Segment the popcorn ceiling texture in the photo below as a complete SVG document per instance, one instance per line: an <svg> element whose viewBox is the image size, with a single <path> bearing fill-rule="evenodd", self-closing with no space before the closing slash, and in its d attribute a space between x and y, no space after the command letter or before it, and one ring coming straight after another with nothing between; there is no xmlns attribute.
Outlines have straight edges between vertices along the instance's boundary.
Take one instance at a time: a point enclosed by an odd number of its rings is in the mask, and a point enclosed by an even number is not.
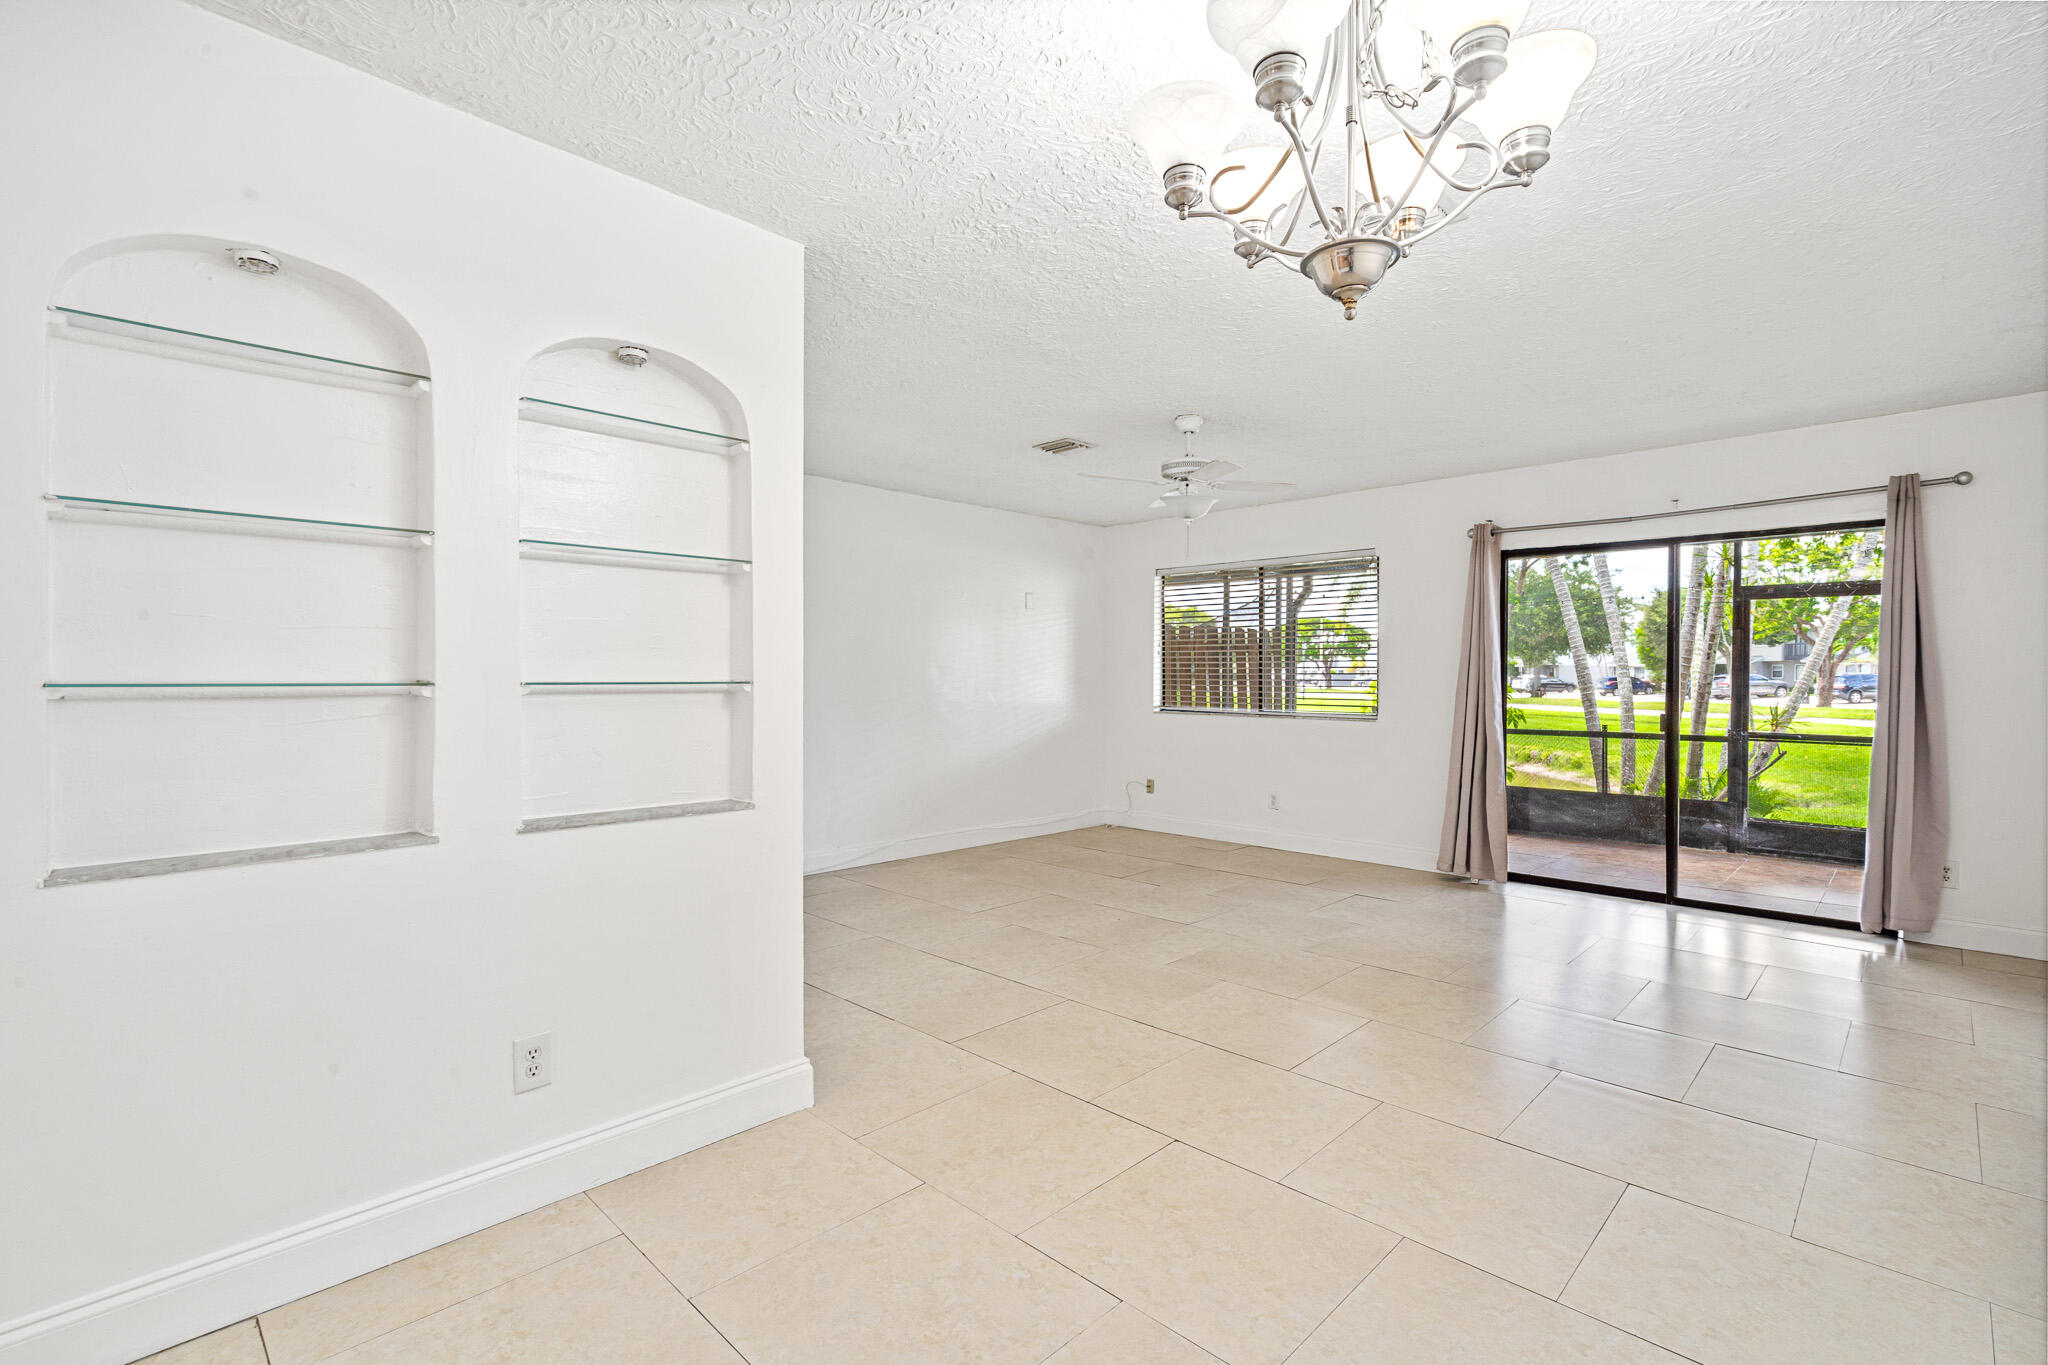
<svg viewBox="0 0 2048 1365"><path fill-rule="evenodd" d="M1627 4L1537 0L1525 31L1568 25L1594 33L1603 56L1534 188L1499 192L1394 270L1350 325L1305 279L1237 264L1219 224L1175 222L1122 126L1124 107L1147 87L1217 61L1197 0L195 0L210 9L525 134L796 238L808 246L808 469L844 480L1095 523L1145 518L1146 490L1074 478L1076 469L1144 476L1178 451L1173 412L1209 415L1201 450L1312 495L1981 399L2043 388L2048 7L2036 4ZM1043 456L1028 445L1067 434L1099 443L1079 456ZM1261 115L1241 140L1278 140Z"/></svg>

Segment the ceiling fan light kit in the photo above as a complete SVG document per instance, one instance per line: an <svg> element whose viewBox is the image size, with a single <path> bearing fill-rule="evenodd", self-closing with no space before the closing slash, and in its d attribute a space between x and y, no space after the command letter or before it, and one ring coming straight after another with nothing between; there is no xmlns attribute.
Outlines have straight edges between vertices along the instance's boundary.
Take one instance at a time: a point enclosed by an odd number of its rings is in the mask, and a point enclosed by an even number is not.
<svg viewBox="0 0 2048 1365"><path fill-rule="evenodd" d="M1154 509L1166 509L1187 522L1202 518L1217 505L1221 494L1244 492L1290 492L1297 487L1290 483L1232 481L1229 476L1240 472L1240 467L1227 461L1199 459L1193 455L1193 441L1205 422L1197 414L1179 414L1173 424L1184 440L1184 458L1163 462L1158 479L1140 479L1083 472L1081 476L1101 480L1141 484L1166 489L1149 506Z"/></svg>
<svg viewBox="0 0 2048 1365"><path fill-rule="evenodd" d="M1209 0L1210 36L1250 74L1250 86L1195 80L1173 82L1145 94L1133 108L1128 125L1160 176L1165 202L1183 218L1215 219L1230 227L1232 251L1250 268L1275 259L1291 263L1354 318L1358 301L1401 259L1493 190L1524 186L1551 159L1552 139L1598 55L1592 37L1560 29L1516 38L1529 6L1526 0ZM1249 113L1248 102L1269 113L1287 139L1284 146L1224 150ZM1368 140L1364 120L1375 100L1392 133ZM1484 164L1466 169L1475 152Z"/></svg>

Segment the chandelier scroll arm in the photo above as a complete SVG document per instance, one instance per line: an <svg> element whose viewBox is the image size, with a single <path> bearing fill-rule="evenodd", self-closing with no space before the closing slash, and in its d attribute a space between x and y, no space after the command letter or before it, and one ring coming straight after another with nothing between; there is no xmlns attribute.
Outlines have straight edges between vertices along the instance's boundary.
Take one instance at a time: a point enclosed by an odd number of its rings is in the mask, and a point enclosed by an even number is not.
<svg viewBox="0 0 2048 1365"><path fill-rule="evenodd" d="M1330 218L1316 185L1313 172L1315 161L1308 153L1290 111L1284 109L1275 111L1274 117L1288 136L1304 166L1304 184L1317 217L1326 234L1336 236L1338 230L1332 227Z"/></svg>

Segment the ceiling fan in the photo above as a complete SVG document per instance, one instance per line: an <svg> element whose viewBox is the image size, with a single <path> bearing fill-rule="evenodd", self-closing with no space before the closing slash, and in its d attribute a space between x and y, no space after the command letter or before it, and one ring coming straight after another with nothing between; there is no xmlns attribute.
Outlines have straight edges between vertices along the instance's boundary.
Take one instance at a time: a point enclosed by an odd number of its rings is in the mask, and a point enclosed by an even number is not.
<svg viewBox="0 0 2048 1365"><path fill-rule="evenodd" d="M1082 472L1081 477L1139 484L1167 489L1149 505L1153 508L1170 509L1187 522L1207 514L1219 502L1218 494L1245 492L1285 492L1297 487L1292 483L1228 481L1228 476L1240 472L1240 467L1226 461L1197 459L1193 454L1193 441L1204 420L1194 413L1175 416L1174 425L1184 438L1185 458L1163 462L1158 479L1139 479Z"/></svg>

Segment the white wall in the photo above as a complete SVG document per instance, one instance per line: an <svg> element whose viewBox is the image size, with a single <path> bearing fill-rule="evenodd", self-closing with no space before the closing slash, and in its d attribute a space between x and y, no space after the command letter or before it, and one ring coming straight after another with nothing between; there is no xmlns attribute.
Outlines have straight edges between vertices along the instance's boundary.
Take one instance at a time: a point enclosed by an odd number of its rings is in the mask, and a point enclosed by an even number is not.
<svg viewBox="0 0 2048 1365"><path fill-rule="evenodd" d="M0 406L7 432L0 471L0 1097L0 1360L124 1360L809 1102L799 1018L801 639L789 628L757 633L754 811L521 836L514 397L527 358L570 337L632 337L696 362L730 389L751 426L758 619L794 623L801 613L802 257L796 245L171 0L9 0L0 16L0 242ZM423 338L432 370L434 846L48 889L47 652L45 307L67 262L102 242L162 232L251 241L341 272L386 300ZM510 1040L542 1030L554 1033L556 1080L548 1090L511 1095Z"/></svg>
<svg viewBox="0 0 2048 1365"><path fill-rule="evenodd" d="M1098 590L1105 530L811 477L806 482L805 719L806 865L810 870L890 859L1092 823L1099 818L1101 654L1106 628Z"/></svg>
<svg viewBox="0 0 2048 1365"><path fill-rule="evenodd" d="M1195 525L1190 557L1179 523L1153 522L1113 528L1101 589L1109 629L1102 803L1119 802L1124 779L1157 778L1130 824L1418 867L1433 866L1441 817L1469 526L1485 518L1508 524L1621 515L1881 483L1892 473L1974 471L1975 485L1928 490L1926 516L1939 646L1948 662L1953 854L1963 875L1946 897L1933 941L2048 957L2048 872L2042 835L2048 828L2048 746L2041 689L2048 663L2048 395L2037 395L1213 514ZM1156 714L1151 711L1152 573L1156 567L1365 548L1381 551L1382 712L1377 722ZM1883 516L1882 494L1768 510L1647 523L1644 535L1715 533ZM1584 530L1509 536L1509 549L1585 541Z"/></svg>

